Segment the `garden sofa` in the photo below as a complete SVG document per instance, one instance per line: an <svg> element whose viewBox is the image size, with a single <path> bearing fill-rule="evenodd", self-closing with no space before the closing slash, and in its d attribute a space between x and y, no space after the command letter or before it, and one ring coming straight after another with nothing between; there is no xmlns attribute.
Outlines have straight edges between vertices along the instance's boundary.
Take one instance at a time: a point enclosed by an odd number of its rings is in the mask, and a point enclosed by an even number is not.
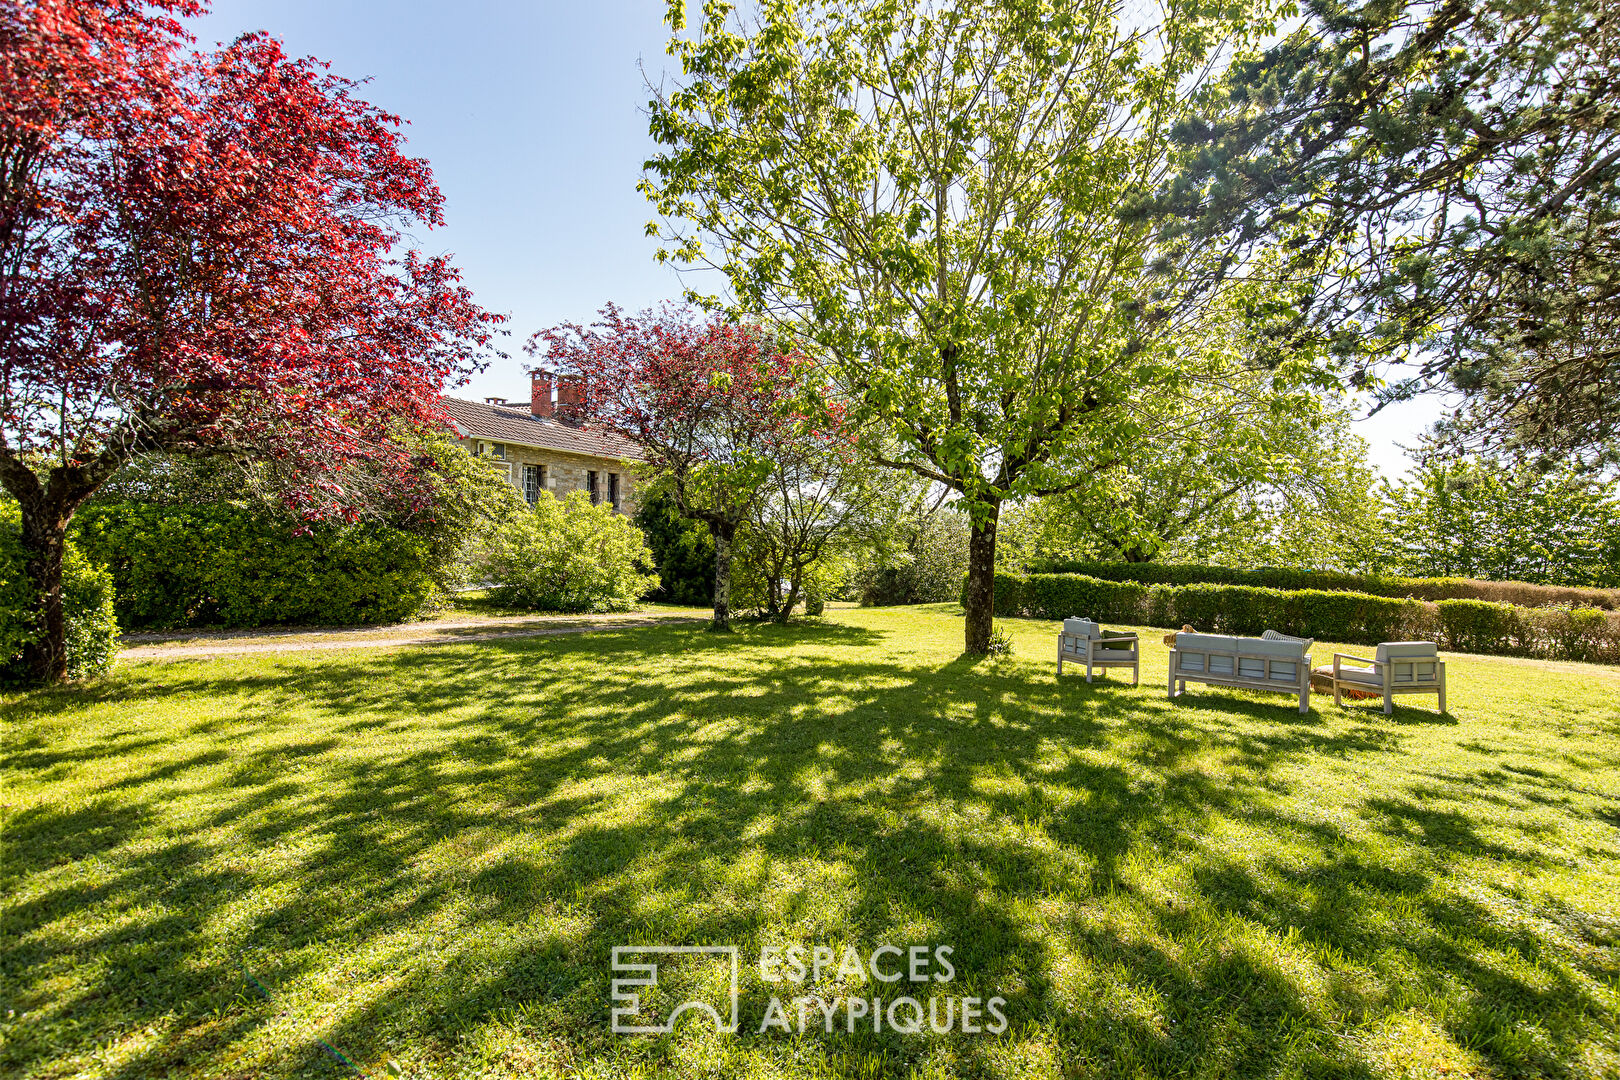
<svg viewBox="0 0 1620 1080"><path fill-rule="evenodd" d="M1308 651L1313 641L1274 634L1262 638L1179 632L1169 653L1168 693L1172 700L1185 691L1187 682L1288 693L1297 697L1301 715L1309 709L1311 658Z"/></svg>
<svg viewBox="0 0 1620 1080"><path fill-rule="evenodd" d="M1072 618L1065 619L1058 643L1058 674L1062 675L1064 660L1086 664L1086 681L1091 682L1094 667L1105 673L1109 667L1131 667L1134 685L1138 685L1140 653L1138 638L1134 633L1104 631L1098 624L1088 619Z"/></svg>
<svg viewBox="0 0 1620 1080"><path fill-rule="evenodd" d="M1393 698L1395 694L1434 693L1438 694L1438 709L1442 714L1446 712L1446 688L1445 663L1438 659L1438 646L1431 642L1391 642L1378 645L1372 659L1335 652L1332 665L1317 670L1331 680L1336 705L1341 705L1344 690L1358 690L1382 695L1386 714L1393 713Z"/></svg>

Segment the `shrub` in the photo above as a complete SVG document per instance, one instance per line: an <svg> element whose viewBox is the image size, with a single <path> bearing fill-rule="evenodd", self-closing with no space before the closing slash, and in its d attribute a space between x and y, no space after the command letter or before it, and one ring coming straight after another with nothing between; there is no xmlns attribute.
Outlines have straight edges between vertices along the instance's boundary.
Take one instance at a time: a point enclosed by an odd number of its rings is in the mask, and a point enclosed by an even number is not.
<svg viewBox="0 0 1620 1080"><path fill-rule="evenodd" d="M953 512L938 512L927 517L907 536L904 549L892 565L867 566L852 576L852 584L863 606L881 606L902 604L941 603L959 599L959 588L968 565L968 524L966 518Z"/></svg>
<svg viewBox="0 0 1620 1080"><path fill-rule="evenodd" d="M994 628L986 648L986 654L993 657L1011 655L1014 647L1011 637L1004 628Z"/></svg>
<svg viewBox="0 0 1620 1080"><path fill-rule="evenodd" d="M1620 590L1548 586L1512 581L1485 581L1461 578L1411 578L1385 575L1272 568L1243 569L1196 564L1063 561L1038 562L1031 571L1038 574L1080 574L1107 580L1179 586L1197 584L1240 585L1278 589L1357 592L1378 596L1432 601L1468 599L1510 603L1528 607L1557 606L1620 609Z"/></svg>
<svg viewBox="0 0 1620 1080"><path fill-rule="evenodd" d="M196 506L117 503L88 505L76 518L76 535L88 554L109 566L115 583L119 621L127 627L254 626L277 624L336 625L400 621L411 616L437 595L436 571L431 539L378 523L317 523L306 527L290 514L272 509L221 504Z"/></svg>
<svg viewBox="0 0 1620 1080"><path fill-rule="evenodd" d="M1444 600L1437 603L1444 645L1451 650L1480 653L1528 652L1528 625L1516 607L1506 604L1475 600Z"/></svg>
<svg viewBox="0 0 1620 1080"><path fill-rule="evenodd" d="M486 573L495 584L491 592L499 603L533 610L571 613L625 611L659 584L650 553L640 529L606 505L593 505L585 491L574 491L562 500L542 496L531 510L489 540L484 556Z"/></svg>
<svg viewBox="0 0 1620 1080"><path fill-rule="evenodd" d="M1570 659L1591 662L1620 663L1620 616L1592 608L1549 608L1529 610L1526 614L1549 643L1554 654Z"/></svg>
<svg viewBox="0 0 1620 1080"><path fill-rule="evenodd" d="M1011 595L1004 602L1001 596L1001 575L997 580L998 607L1016 602L1017 609L1045 618L1059 619L1075 615L1085 615L1101 622L1142 623L1146 617L1149 586L1132 583L1107 582L1079 575L1032 575L1018 579Z"/></svg>
<svg viewBox="0 0 1620 1080"><path fill-rule="evenodd" d="M707 607L712 605L715 580L715 552L713 539L706 524L681 517L671 496L655 488L645 492L633 522L643 531L661 582L653 594L657 600L681 605Z"/></svg>
<svg viewBox="0 0 1620 1080"><path fill-rule="evenodd" d="M63 590L67 625L66 646L69 678L81 678L99 674L110 668L118 647L118 626L114 605L114 581L107 569L97 565L70 539L64 555ZM38 635L35 619L36 606L26 572L26 554L22 546L20 513L14 503L0 504L0 681L15 682L27 675L20 667L20 654Z"/></svg>
<svg viewBox="0 0 1620 1080"><path fill-rule="evenodd" d="M1450 650L1620 664L1620 614L1592 608L1530 608L1477 600L1443 600L1436 603L1342 591L1273 589L1239 585L1198 584L1174 585L1107 581L1078 574L1000 574L996 576L995 612L999 616L1022 616L1053 620L1080 615L1100 621L1161 626L1191 625L1202 632L1254 636L1269 630L1343 644L1368 645L1397 640L1433 640Z"/></svg>

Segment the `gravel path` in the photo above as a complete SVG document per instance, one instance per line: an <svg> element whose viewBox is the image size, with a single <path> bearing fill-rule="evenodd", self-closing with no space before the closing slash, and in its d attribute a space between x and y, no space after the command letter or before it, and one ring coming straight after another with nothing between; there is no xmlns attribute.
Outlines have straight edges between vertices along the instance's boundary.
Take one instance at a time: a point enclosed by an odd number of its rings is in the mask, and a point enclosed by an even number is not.
<svg viewBox="0 0 1620 1080"><path fill-rule="evenodd" d="M616 630L663 624L688 624L704 622L700 617L656 617L591 619L513 629L492 629L481 632L458 632L482 626L500 627L501 622L462 622L402 627L394 634L380 633L377 628L343 631L315 628L298 640L299 634L278 630L275 641L255 641L248 637L217 639L215 644L196 645L189 642L176 644L135 644L120 651L120 658L132 660L218 656L263 653L281 653L403 646L438 645ZM421 626L434 627L437 632L423 632L416 629Z"/></svg>

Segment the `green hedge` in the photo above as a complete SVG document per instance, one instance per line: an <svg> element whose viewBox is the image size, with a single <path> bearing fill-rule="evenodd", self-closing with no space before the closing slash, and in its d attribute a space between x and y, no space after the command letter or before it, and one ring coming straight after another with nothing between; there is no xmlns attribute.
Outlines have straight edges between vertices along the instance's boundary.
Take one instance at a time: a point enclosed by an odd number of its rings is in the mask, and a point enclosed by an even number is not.
<svg viewBox="0 0 1620 1080"><path fill-rule="evenodd" d="M129 503L88 505L76 518L77 538L87 553L110 568L115 583L118 619L127 628L164 628L202 626L243 627L280 624L340 625L392 622L411 617L435 595L432 547L425 538L381 524L316 523L299 536L299 523L284 512L228 505L182 506Z"/></svg>
<svg viewBox="0 0 1620 1080"><path fill-rule="evenodd" d="M1547 586L1518 582L1499 582L1460 578L1409 578L1400 576L1275 568L1243 569L1196 564L1047 561L1031 567L1032 577L1053 574L1080 574L1104 580L1180 586L1198 584L1248 586L1292 591L1309 590L1362 593L1382 597L1436 601L1468 599L1527 606L1592 607L1620 611L1620 590Z"/></svg>
<svg viewBox="0 0 1620 1080"><path fill-rule="evenodd" d="M1400 640L1434 640L1451 651L1620 663L1620 616L1593 608L1531 608L1474 600L1443 600L1435 603L1352 592L1319 590L1287 590L1239 585L1194 584L1173 585L1110 581L1079 574L996 575L995 614L1056 620L1071 616L1086 616L1102 622L1173 627L1187 624L1203 632L1251 636L1270 630L1337 643L1367 645Z"/></svg>
<svg viewBox="0 0 1620 1080"><path fill-rule="evenodd" d="M116 655L119 629L115 616L113 576L103 567L95 565L70 539L64 556L63 593L67 630L66 647L69 678L79 678L107 671ZM13 683L28 677L20 665L21 652L37 637L36 606L31 585L26 575L26 554L21 543L21 514L14 502L0 503L0 682Z"/></svg>

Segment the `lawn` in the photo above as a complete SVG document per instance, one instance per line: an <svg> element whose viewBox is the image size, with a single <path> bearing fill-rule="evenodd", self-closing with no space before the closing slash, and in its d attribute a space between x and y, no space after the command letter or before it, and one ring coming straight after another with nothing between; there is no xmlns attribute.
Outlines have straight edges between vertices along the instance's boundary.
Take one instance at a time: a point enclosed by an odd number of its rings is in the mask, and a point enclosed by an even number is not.
<svg viewBox="0 0 1620 1080"><path fill-rule="evenodd" d="M1620 1063L1620 669L1456 657L1448 718L1418 697L1387 719L1376 704L1336 708L1320 694L1302 718L1288 698L1195 687L1173 704L1164 697L1165 650L1151 636L1141 687L1054 677L1054 625L1011 620L1014 655L973 664L959 657L961 619L941 609L835 610L823 621L714 636L690 625L421 648L134 663L95 687L6 698L0 1073L7 1077L314 1076L370 1075L465 1076L1617 1076ZM761 946L854 947L863 958L882 945L950 945L956 978L919 992L1005 998L1005 1033L906 1035L867 1026L757 1033L772 995L896 997L896 987L824 970L817 985L765 983L756 964ZM672 1036L610 1034L611 948L646 943L740 946L742 1033L727 1037L688 1014ZM667 972L670 984L714 992L718 969L696 961ZM650 993L646 1016L674 998Z"/></svg>

